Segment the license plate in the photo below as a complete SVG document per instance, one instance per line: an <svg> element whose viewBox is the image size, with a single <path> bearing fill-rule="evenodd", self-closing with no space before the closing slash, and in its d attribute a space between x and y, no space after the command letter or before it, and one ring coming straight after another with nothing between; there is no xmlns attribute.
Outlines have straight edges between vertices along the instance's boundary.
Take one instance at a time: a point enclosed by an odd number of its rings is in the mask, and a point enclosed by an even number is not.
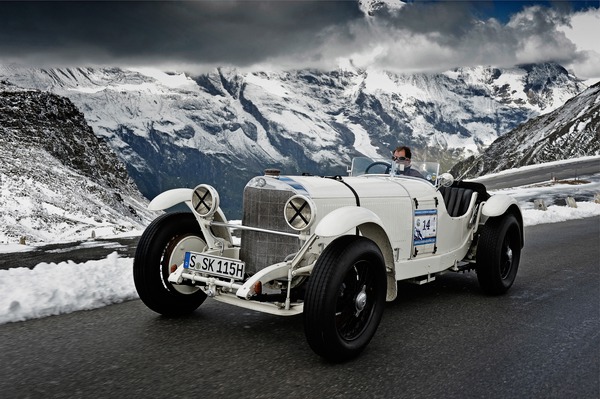
<svg viewBox="0 0 600 399"><path fill-rule="evenodd" d="M239 260L203 254L191 252L186 252L184 260L184 268L201 272L212 275L235 279L244 279L245 263Z"/></svg>

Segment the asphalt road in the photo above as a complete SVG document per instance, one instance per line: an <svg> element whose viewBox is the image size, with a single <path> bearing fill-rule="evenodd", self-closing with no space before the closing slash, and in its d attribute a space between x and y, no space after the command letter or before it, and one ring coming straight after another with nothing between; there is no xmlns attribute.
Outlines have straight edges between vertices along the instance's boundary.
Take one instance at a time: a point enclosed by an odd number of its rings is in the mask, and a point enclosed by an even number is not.
<svg viewBox="0 0 600 399"><path fill-rule="evenodd" d="M526 243L516 283L506 296L488 297L481 294L474 273L459 274L449 273L424 286L400 284L400 296L387 306L378 332L362 356L345 364L328 364L313 354L305 341L301 315L285 318L245 310L208 300L191 316L179 320L157 316L137 300L93 310L29 321L0 325L0 397L5 398L177 398L181 397L228 398L600 398L600 217L586 219L526 228Z"/></svg>
<svg viewBox="0 0 600 399"><path fill-rule="evenodd" d="M22 252L0 253L0 269L6 269L18 267L22 267L33 268L40 263L44 262L49 263L58 263L66 261L72 261L78 263L82 263L91 260L97 260L106 258L109 254L116 252L122 257L133 257L139 237L126 237L124 238L98 239L94 240L51 244L32 247L31 251Z"/></svg>

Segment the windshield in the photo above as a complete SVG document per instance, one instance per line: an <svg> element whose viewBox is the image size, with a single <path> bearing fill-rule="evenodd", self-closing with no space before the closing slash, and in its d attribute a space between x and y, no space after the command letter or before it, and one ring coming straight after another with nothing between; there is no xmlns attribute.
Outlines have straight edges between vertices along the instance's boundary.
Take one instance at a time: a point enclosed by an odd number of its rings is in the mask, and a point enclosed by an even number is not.
<svg viewBox="0 0 600 399"><path fill-rule="evenodd" d="M351 168L349 171L350 176L359 176L367 174L380 174L389 175L393 177L411 177L422 178L435 185L439 172L439 163L435 162L414 161L408 162L396 162L390 159L381 158L359 157L355 157L352 162Z"/></svg>

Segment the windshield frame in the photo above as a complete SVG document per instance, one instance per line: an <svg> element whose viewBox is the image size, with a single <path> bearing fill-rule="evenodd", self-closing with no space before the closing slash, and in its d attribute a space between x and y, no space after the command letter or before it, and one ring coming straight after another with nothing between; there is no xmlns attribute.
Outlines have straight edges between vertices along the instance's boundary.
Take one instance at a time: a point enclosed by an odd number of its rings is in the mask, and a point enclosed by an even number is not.
<svg viewBox="0 0 600 399"><path fill-rule="evenodd" d="M350 176L365 176L369 175L388 176L394 178L406 178L424 180L434 185L437 183L439 174L439 162L415 161L411 160L410 164L410 168L419 172L423 178L403 174L403 164L395 162L391 159L368 157L356 157L352 159L351 167L348 170Z"/></svg>

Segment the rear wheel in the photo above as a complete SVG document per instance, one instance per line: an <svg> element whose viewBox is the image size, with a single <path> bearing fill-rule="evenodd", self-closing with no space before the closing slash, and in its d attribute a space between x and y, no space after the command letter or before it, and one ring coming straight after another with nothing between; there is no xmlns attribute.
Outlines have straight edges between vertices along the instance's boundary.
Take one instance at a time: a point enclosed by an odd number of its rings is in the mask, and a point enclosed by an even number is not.
<svg viewBox="0 0 600 399"><path fill-rule="evenodd" d="M509 214L504 216L491 219L485 224L480 235L477 248L476 265L476 270L479 283L484 292L491 295L497 295L505 293L512 285L516 277L520 259L521 249L521 232L518 221L514 215Z"/></svg>
<svg viewBox="0 0 600 399"><path fill-rule="evenodd" d="M194 251L201 252L206 245L199 226L194 216L190 213L169 213L161 216L153 221L146 229L141 237L136 250L133 267L135 285L140 298L149 308L158 313L168 316L177 316L191 313L205 301L206 295L200 288L188 285L181 285L173 284L168 281L168 276L173 269L182 264L186 251Z"/></svg>
<svg viewBox="0 0 600 399"><path fill-rule="evenodd" d="M304 306L304 324L307 341L314 352L328 360L337 362L347 360L356 356L366 347L376 332L382 316L385 303L386 289L387 282L383 257L377 245L369 239L357 236L342 236L329 244L317 261L309 281Z"/></svg>

